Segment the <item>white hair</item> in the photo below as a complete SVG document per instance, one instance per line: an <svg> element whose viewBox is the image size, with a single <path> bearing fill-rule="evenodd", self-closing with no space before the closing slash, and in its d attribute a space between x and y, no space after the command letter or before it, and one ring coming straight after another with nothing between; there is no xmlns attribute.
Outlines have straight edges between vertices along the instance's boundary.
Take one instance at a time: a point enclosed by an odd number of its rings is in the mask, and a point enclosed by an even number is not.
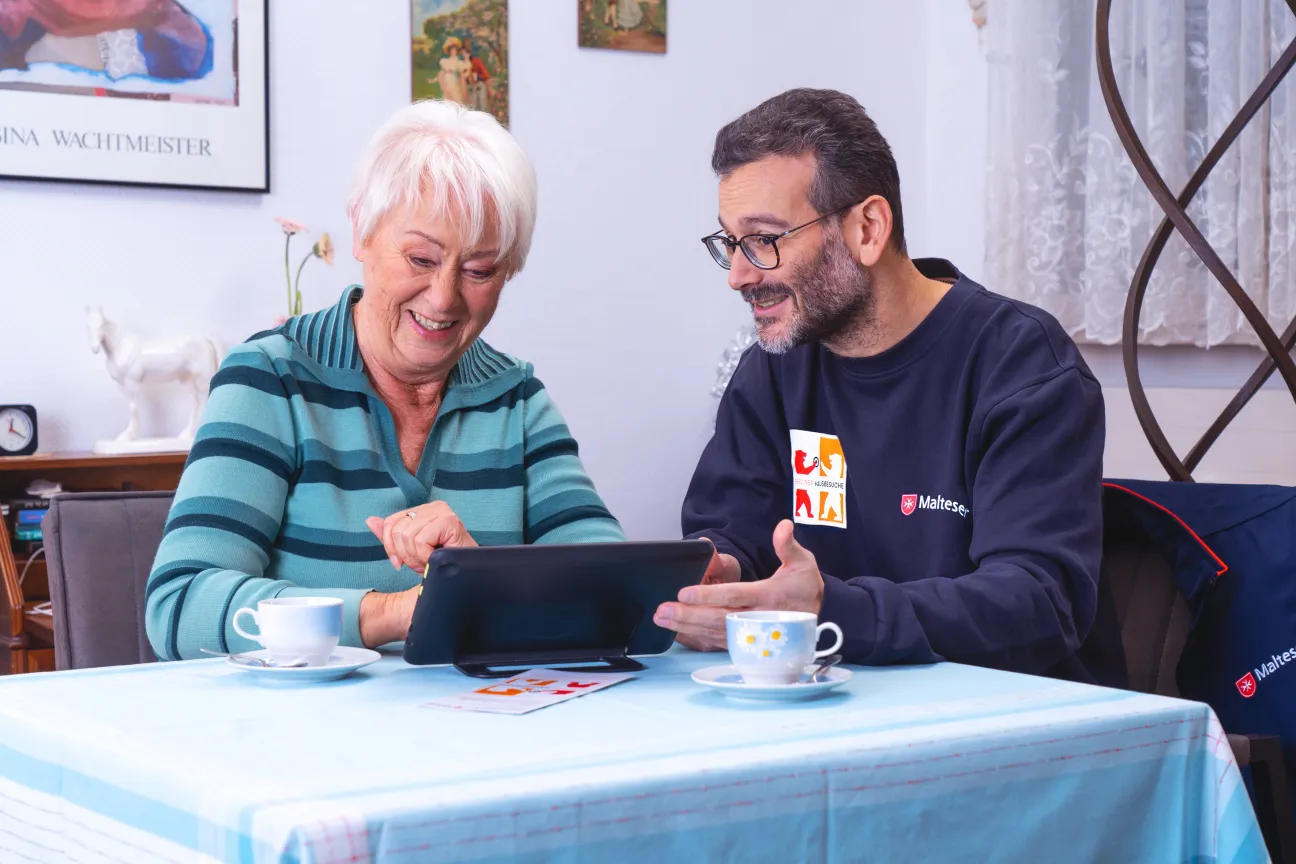
<svg viewBox="0 0 1296 864"><path fill-rule="evenodd" d="M400 108L371 138L361 159L348 200L348 213L361 243L367 242L384 217L394 210L416 206L424 195L432 194L434 211L460 219L467 244L476 245L486 231L488 220L494 220L499 242L499 259L509 277L521 270L530 248L537 213L537 182L533 166L514 138L490 115L449 101L425 100Z"/></svg>

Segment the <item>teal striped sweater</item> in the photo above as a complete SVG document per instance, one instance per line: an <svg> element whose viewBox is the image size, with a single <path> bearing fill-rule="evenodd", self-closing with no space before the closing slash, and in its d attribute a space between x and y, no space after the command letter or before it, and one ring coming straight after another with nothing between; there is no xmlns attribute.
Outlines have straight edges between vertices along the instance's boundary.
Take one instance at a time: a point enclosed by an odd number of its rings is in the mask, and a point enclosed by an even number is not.
<svg viewBox="0 0 1296 864"><path fill-rule="evenodd" d="M193 659L202 648L236 652L260 647L238 636L230 626L234 611L270 597L329 596L344 600L343 645L359 645L358 612L361 597L370 590L393 592L413 587L420 577L408 568L396 571L364 520L435 500L447 502L479 545L621 541L623 532L602 502L578 458L576 443L531 367L476 341L454 368L416 473L410 475L400 457L393 418L364 375L350 310L363 291L355 285L332 308L294 318L276 330L259 334L230 353L213 379L203 420L183 473L147 587L146 629L159 659Z"/></svg>

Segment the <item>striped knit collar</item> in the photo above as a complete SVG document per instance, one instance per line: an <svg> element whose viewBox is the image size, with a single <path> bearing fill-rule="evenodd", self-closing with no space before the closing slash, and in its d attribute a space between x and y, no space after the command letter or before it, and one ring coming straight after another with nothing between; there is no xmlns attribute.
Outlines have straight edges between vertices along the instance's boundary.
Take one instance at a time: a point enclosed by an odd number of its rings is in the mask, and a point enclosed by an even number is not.
<svg viewBox="0 0 1296 864"><path fill-rule="evenodd" d="M352 310L363 294L363 286L351 285L344 291L338 303L331 307L292 318L279 328L283 335L298 345L319 365L332 386L369 393L373 391L363 370L363 362L356 338ZM445 403L482 404L515 387L527 377L527 368L518 360L494 349L480 338L472 343L451 372Z"/></svg>
<svg viewBox="0 0 1296 864"><path fill-rule="evenodd" d="M352 308L363 294L362 286L348 286L337 304L322 310L297 316L288 320L281 328L284 335L303 349L321 366L330 369L360 371L363 367L352 320Z"/></svg>

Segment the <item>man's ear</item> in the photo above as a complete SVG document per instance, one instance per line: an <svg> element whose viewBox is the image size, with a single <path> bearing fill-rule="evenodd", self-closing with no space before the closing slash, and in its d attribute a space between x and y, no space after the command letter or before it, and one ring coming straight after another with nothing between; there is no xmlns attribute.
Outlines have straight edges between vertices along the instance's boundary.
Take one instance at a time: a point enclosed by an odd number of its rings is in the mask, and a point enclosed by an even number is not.
<svg viewBox="0 0 1296 864"><path fill-rule="evenodd" d="M891 206L881 195L873 195L843 215L841 225L842 237L853 258L863 267L872 267L876 264L889 244L894 222Z"/></svg>

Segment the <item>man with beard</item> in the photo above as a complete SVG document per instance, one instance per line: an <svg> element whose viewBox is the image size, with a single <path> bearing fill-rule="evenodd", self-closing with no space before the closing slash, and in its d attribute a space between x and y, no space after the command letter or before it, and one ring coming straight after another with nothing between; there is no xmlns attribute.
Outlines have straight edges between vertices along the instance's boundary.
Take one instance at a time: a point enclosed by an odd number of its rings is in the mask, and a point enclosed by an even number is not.
<svg viewBox="0 0 1296 864"><path fill-rule="evenodd" d="M715 432L701 458L683 506L683 533L711 540L717 550L705 579L658 609L654 620L694 649L725 648L725 614L745 609L811 612L842 627L844 661L872 665L952 661L1119 687L1126 677L1115 608L1099 579L1104 411L1101 389L1070 338L1046 312L986 291L943 259L911 260L906 253L897 167L888 144L857 101L836 91L800 89L777 96L722 128L711 162L719 178L719 230L702 241L754 313L760 342L743 356L719 408Z"/></svg>

